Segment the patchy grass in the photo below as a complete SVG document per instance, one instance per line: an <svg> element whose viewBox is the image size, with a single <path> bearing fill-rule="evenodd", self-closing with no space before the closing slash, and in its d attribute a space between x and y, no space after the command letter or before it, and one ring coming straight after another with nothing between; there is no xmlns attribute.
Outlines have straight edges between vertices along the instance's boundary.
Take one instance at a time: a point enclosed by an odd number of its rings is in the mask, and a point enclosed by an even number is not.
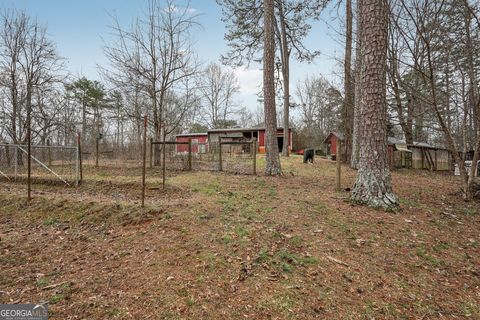
<svg viewBox="0 0 480 320"><path fill-rule="evenodd" d="M285 175L278 178L205 172L169 172L166 189L162 189L160 170L148 169L145 209L140 207L140 167L85 167L85 184L77 188L34 185L34 200L27 206L24 185L0 182L0 303L50 302L50 319L65 319L73 316L89 319L136 319L140 318L177 319L195 318L206 319L394 319L480 318L480 266L479 247L480 207L479 203L464 203L458 195L459 182L456 177L431 172L402 170L393 173L394 188L401 200L401 212L390 213L355 205L348 200L348 192L335 192L335 163L319 159L313 164L303 164L300 156L281 160ZM344 167L342 184L352 186L355 173ZM264 158L259 156L260 173Z"/></svg>

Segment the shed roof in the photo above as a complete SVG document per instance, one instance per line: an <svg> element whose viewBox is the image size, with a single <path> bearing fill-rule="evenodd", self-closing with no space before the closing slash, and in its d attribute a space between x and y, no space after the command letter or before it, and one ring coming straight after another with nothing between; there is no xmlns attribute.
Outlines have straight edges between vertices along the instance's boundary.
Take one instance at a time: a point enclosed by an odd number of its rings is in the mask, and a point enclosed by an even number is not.
<svg viewBox="0 0 480 320"><path fill-rule="evenodd" d="M208 130L208 133L225 132L237 132L254 131L265 130L265 127L252 127L248 128L226 128L212 129ZM277 131L279 129L283 130L283 127L277 127Z"/></svg>
<svg viewBox="0 0 480 320"><path fill-rule="evenodd" d="M431 145L425 142L422 142L414 141L413 144L407 146L419 147L431 149L433 149L448 150L445 148ZM394 138L396 137L388 137L388 144L391 145L402 144L406 144L406 141L402 139ZM328 139L332 136L336 136L337 137L342 141L344 140L344 134L340 132L332 132L325 138L324 143L326 143Z"/></svg>
<svg viewBox="0 0 480 320"><path fill-rule="evenodd" d="M205 136L209 135L205 132L206 133L191 133L177 134L176 137L186 137L201 136Z"/></svg>

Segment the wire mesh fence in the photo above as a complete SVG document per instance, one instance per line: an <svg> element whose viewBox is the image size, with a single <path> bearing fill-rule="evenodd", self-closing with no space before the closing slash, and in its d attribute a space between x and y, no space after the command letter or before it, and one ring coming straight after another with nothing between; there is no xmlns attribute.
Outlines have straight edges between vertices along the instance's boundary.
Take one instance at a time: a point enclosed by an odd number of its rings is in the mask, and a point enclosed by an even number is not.
<svg viewBox="0 0 480 320"><path fill-rule="evenodd" d="M141 136L139 136L137 132L125 131L120 135L116 134L100 133L82 140L82 150L81 154L82 158L82 163L88 167L92 166L101 167L110 167L127 168L141 166L142 158L142 145Z"/></svg>
<svg viewBox="0 0 480 320"><path fill-rule="evenodd" d="M222 171L237 174L256 174L256 141L252 140L246 141L221 141L205 143L193 142L190 139L189 142L156 142L151 141L150 154L150 166L162 166L164 156L165 158L165 168L168 170L186 170L209 171ZM163 147L165 144L165 156L163 153Z"/></svg>
<svg viewBox="0 0 480 320"><path fill-rule="evenodd" d="M60 146L38 145L31 145L31 176L32 180L40 182L40 181L57 182L69 185L79 182L80 176L80 169L78 149L76 146ZM28 146L17 144L0 144L0 178L12 181L20 181L27 178L28 162Z"/></svg>
<svg viewBox="0 0 480 320"><path fill-rule="evenodd" d="M165 168L168 170L192 170L192 156L191 147L188 142L179 142L167 141L165 142L151 142L150 162L150 166L161 166L163 167L162 163L165 163Z"/></svg>
<svg viewBox="0 0 480 320"><path fill-rule="evenodd" d="M220 170L219 157L219 147L218 143L197 143L192 145L192 166L193 170L206 171L216 171Z"/></svg>
<svg viewBox="0 0 480 320"><path fill-rule="evenodd" d="M236 174L256 174L256 145L255 141L224 141L223 138L219 144L222 151L219 154L221 158L219 161L221 165L220 170Z"/></svg>

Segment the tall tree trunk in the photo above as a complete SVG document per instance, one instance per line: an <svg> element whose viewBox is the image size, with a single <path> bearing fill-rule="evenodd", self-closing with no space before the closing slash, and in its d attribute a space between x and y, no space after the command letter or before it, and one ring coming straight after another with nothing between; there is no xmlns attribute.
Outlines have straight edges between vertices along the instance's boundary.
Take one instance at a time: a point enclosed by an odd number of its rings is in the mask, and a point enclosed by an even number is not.
<svg viewBox="0 0 480 320"><path fill-rule="evenodd" d="M354 97L353 120L352 144L351 167L355 169L359 168L358 167L359 153L359 142L358 135L359 127L361 119L360 120L361 108L361 86L362 68L363 62L362 39L361 20L360 9L362 0L357 0L356 9L357 14L356 29L356 37L355 60L355 77L354 88L355 92Z"/></svg>
<svg viewBox="0 0 480 320"><path fill-rule="evenodd" d="M87 120L86 115L87 111L86 98L86 91L83 92L82 103L82 131L81 136L82 142L81 140L82 145L86 145L87 125Z"/></svg>
<svg viewBox="0 0 480 320"><path fill-rule="evenodd" d="M466 54L468 71L469 81L469 90L468 92L470 109L472 110L472 137L475 144L479 137L478 135L479 127L478 129L479 121L479 112L477 102L478 97L478 93L477 78L475 73L474 58L474 51L473 47L471 30L470 23L471 25L472 16L467 2L465 5L465 23L466 45Z"/></svg>
<svg viewBox="0 0 480 320"><path fill-rule="evenodd" d="M283 85L284 89L283 106L284 113L283 118L283 142L282 155L288 157L289 155L290 126L289 117L290 100L289 75L289 67L290 51L288 47L286 25L284 13L283 1L280 1L279 6L280 34L281 32L281 45L282 49L281 52Z"/></svg>
<svg viewBox="0 0 480 320"><path fill-rule="evenodd" d="M413 144L414 141L413 136L413 124L414 118L415 102L414 98L411 93L407 93L407 116L404 131L405 140L407 145Z"/></svg>
<svg viewBox="0 0 480 320"><path fill-rule="evenodd" d="M390 172L387 157L387 115L386 92L386 57L388 41L388 24L389 10L387 0L363 0L360 10L362 35L362 40L364 44L364 71L361 81L361 100L362 106L359 133L360 150L359 167L352 195L353 200L373 207L392 208L397 206L397 199L392 190Z"/></svg>
<svg viewBox="0 0 480 320"><path fill-rule="evenodd" d="M11 72L11 94L12 104L11 125L11 132L13 143L16 144L18 143L17 126L18 103L18 96L17 83L15 67ZM16 64L15 60L12 64Z"/></svg>
<svg viewBox="0 0 480 320"><path fill-rule="evenodd" d="M274 77L275 69L274 65L275 53L274 26L274 0L264 0L264 58L263 79L264 105L266 136L266 162L265 175L281 175L281 167L278 149L277 134L277 125L275 101L275 81Z"/></svg>
<svg viewBox="0 0 480 320"><path fill-rule="evenodd" d="M472 134L472 148L474 152L472 161L472 165L470 175L468 178L465 188L465 200L469 201L473 199L473 195L472 186L476 170L477 172L477 163L480 158L480 137L479 132L480 118L479 111L480 104L478 90L478 84L474 64L474 50L472 40L472 35L470 26L472 18L471 8L469 7L468 2L465 2L465 22L466 44L466 49L469 84L468 106L472 111L471 120L473 124L471 127L473 131Z"/></svg>
<svg viewBox="0 0 480 320"><path fill-rule="evenodd" d="M346 0L346 40L345 49L344 72L344 100L343 109L344 116L343 114L345 141L345 159L351 159L353 122L353 96L351 63L352 57L352 39L353 29L352 27L353 21L352 4L351 0Z"/></svg>
<svg viewBox="0 0 480 320"><path fill-rule="evenodd" d="M413 105L414 107L413 92L408 91L411 90L405 86L399 71L399 52L392 35L391 39L392 43L390 45L388 52L388 73L390 78L391 86L395 100L397 115L400 127L401 127L407 145L413 144ZM402 99L401 88L403 88L406 96L406 106Z"/></svg>

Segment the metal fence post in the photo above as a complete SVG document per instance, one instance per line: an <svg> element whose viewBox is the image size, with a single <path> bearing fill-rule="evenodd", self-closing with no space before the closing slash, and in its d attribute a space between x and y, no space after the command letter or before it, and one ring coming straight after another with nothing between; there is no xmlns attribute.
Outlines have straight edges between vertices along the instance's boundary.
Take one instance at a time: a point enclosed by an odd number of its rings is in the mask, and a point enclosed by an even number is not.
<svg viewBox="0 0 480 320"><path fill-rule="evenodd" d="M150 149L149 158L149 168L151 169L153 166L153 138L150 138L150 147L149 151Z"/></svg>
<svg viewBox="0 0 480 320"><path fill-rule="evenodd" d="M165 128L163 132L162 147L162 184L164 190L166 186L166 143L165 138L166 140Z"/></svg>
<svg viewBox="0 0 480 320"><path fill-rule="evenodd" d="M219 137L218 139L219 143L218 142L219 148L219 171L223 171L222 156L222 144L221 139L223 138Z"/></svg>
<svg viewBox="0 0 480 320"><path fill-rule="evenodd" d="M98 167L99 165L99 136L97 136L95 142L96 140L95 149L95 167Z"/></svg>
<svg viewBox="0 0 480 320"><path fill-rule="evenodd" d="M80 151L79 153L79 148L78 139L77 141L76 155L75 160L75 174L76 186L80 185L79 184L79 157Z"/></svg>
<svg viewBox="0 0 480 320"><path fill-rule="evenodd" d="M336 190L339 191L341 190L341 143L340 139L337 138L336 153L336 167L337 171L336 178Z"/></svg>
<svg viewBox="0 0 480 320"><path fill-rule="evenodd" d="M47 147L48 145L47 154L48 164L51 168L52 162L51 152L50 143L50 139L47 139Z"/></svg>
<svg viewBox="0 0 480 320"><path fill-rule="evenodd" d="M77 134L77 160L76 158L77 166L77 186L82 183L83 178L82 163L81 144L81 134L79 131Z"/></svg>
<svg viewBox="0 0 480 320"><path fill-rule="evenodd" d="M190 172L192 169L192 140L190 137L188 140L188 168Z"/></svg>
<svg viewBox="0 0 480 320"><path fill-rule="evenodd" d="M17 145L15 144L13 144L14 148L14 178L15 182L17 180L18 164L18 152Z"/></svg>
<svg viewBox="0 0 480 320"><path fill-rule="evenodd" d="M144 124L143 143L143 154L142 173L142 196L141 203L142 207L144 207L145 201L145 189L146 185L145 181L146 171L146 154L147 144L146 140L147 128L147 117L145 114L144 119Z"/></svg>
<svg viewBox="0 0 480 320"><path fill-rule="evenodd" d="M253 174L256 175L256 164L257 144L257 140L255 137L252 142L253 154Z"/></svg>

